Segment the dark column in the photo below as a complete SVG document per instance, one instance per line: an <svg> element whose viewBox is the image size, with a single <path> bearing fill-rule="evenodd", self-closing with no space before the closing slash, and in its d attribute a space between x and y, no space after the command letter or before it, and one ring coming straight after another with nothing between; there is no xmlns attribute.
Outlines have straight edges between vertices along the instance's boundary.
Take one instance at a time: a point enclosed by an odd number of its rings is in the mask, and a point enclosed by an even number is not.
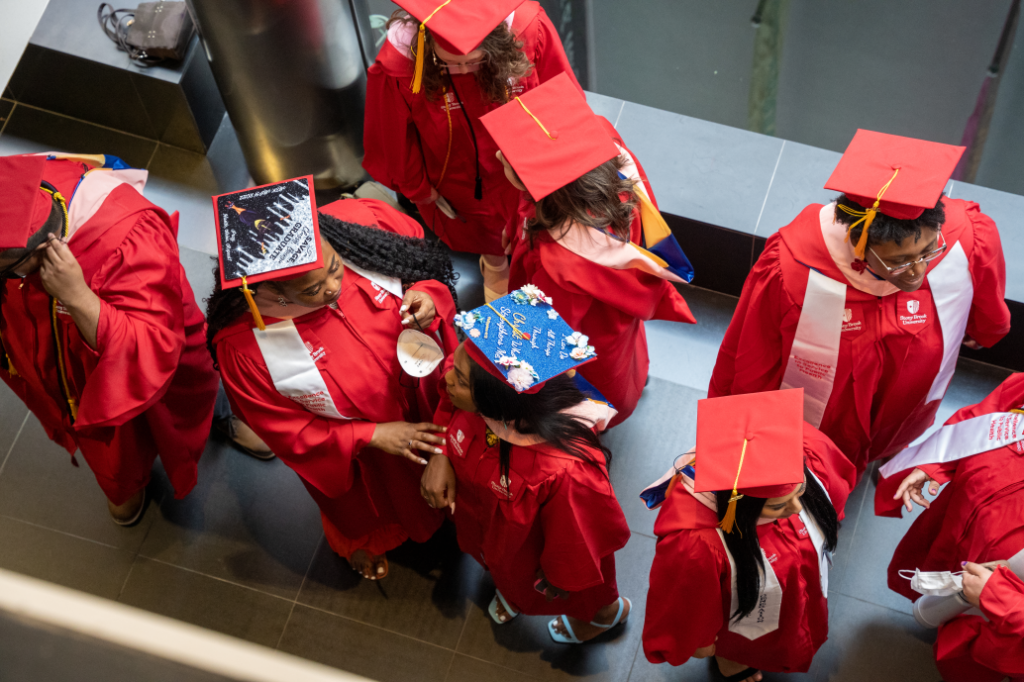
<svg viewBox="0 0 1024 682"><path fill-rule="evenodd" d="M350 3L334 0L189 0L203 39L212 70L244 152L249 170L256 182L261 184L312 173L320 188L351 185L362 179L362 136L366 78L363 58Z"/></svg>

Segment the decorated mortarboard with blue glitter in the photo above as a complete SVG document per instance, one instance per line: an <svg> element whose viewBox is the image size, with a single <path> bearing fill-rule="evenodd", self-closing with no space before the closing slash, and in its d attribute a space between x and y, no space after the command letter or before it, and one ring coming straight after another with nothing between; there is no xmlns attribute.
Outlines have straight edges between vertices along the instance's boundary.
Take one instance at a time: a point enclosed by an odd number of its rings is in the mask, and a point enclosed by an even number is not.
<svg viewBox="0 0 1024 682"><path fill-rule="evenodd" d="M597 357L596 352L586 336L570 328L552 305L552 300L534 285L527 285L480 307L457 315L454 322L467 336L466 349L472 359L493 375L506 381L519 393L537 393L547 380L574 369Z"/></svg>

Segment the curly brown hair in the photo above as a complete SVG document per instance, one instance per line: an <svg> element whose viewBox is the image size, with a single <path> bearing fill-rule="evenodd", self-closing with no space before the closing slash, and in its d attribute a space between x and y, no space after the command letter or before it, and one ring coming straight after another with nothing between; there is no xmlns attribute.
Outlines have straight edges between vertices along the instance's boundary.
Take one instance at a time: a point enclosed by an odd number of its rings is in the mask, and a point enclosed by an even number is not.
<svg viewBox="0 0 1024 682"><path fill-rule="evenodd" d="M507 85L526 77L534 67L523 51L524 42L518 40L503 20L487 36L479 48L485 52L484 65L474 74L485 100L495 103L506 103L508 99ZM423 79L423 89L429 101L435 101L444 90L447 74L442 68L434 50L435 43L431 32L427 29L425 39L425 53ZM387 29L396 22L412 24L418 28L418 22L401 9L394 11L386 25ZM416 32L409 47L415 57L416 48Z"/></svg>
<svg viewBox="0 0 1024 682"><path fill-rule="evenodd" d="M570 183L546 196L536 203L535 217L529 220L526 227L529 235L561 226L568 230L573 223L610 232L624 240L630 240L630 230L638 200L632 181L620 177L619 172L627 162L621 155L602 164Z"/></svg>

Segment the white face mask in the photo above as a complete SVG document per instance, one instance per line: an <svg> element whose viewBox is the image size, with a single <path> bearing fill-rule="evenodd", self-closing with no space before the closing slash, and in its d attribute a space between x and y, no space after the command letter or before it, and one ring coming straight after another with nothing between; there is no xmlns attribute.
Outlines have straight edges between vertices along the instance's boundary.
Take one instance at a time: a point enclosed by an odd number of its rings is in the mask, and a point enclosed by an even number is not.
<svg viewBox="0 0 1024 682"><path fill-rule="evenodd" d="M962 579L962 572L952 573L948 571L936 572L924 572L916 568L913 572L906 570L899 571L900 576L911 581L911 589L923 595L947 596L961 592L963 588Z"/></svg>

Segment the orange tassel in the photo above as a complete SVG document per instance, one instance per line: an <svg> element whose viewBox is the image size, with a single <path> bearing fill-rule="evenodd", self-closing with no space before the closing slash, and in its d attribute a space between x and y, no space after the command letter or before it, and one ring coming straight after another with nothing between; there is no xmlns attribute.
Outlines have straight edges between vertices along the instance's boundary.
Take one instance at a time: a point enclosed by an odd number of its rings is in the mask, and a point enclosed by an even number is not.
<svg viewBox="0 0 1024 682"><path fill-rule="evenodd" d="M245 275L242 275L242 286L241 290L246 299L252 315L260 331L264 331L266 327L253 297L253 292L248 288Z"/></svg>
<svg viewBox="0 0 1024 682"><path fill-rule="evenodd" d="M425 27L428 21L441 9L450 3L453 0L446 0L429 14L419 25L418 30L414 79L411 88L414 94L419 93L421 88L424 64L425 34Z"/></svg>
<svg viewBox="0 0 1024 682"><path fill-rule="evenodd" d="M733 489L726 512L718 525L725 533L732 533L735 525L736 509L737 501L745 496L738 494L738 483L744 460L748 439L744 439ZM740 535L742 538L742 533L740 530Z"/></svg>
<svg viewBox="0 0 1024 682"><path fill-rule="evenodd" d="M424 64L425 34L425 25L421 23L418 30L416 55L414 79L412 85L412 92L415 94L419 93L421 88Z"/></svg>
<svg viewBox="0 0 1024 682"><path fill-rule="evenodd" d="M737 501L743 497L742 495L737 495L735 488L728 504L726 512L718 525L725 533L731 534L734 528L735 524ZM742 533L740 532L741 538Z"/></svg>

